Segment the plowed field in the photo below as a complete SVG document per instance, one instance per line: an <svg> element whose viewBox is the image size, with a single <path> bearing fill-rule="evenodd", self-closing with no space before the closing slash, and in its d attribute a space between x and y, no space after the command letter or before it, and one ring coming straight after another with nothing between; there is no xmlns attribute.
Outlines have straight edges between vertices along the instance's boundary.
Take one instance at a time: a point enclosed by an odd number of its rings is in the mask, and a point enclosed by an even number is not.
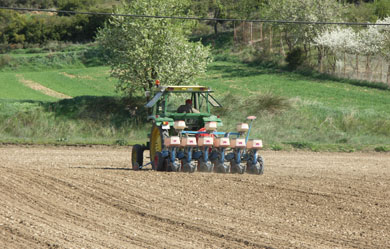
<svg viewBox="0 0 390 249"><path fill-rule="evenodd" d="M262 152L266 162L265 174L261 176L246 174L242 175L207 173L176 173L156 172L151 170L135 171L130 170L130 148L90 147L30 147L2 146L0 150L0 248L295 248L390 248L390 154L366 153Z"/></svg>

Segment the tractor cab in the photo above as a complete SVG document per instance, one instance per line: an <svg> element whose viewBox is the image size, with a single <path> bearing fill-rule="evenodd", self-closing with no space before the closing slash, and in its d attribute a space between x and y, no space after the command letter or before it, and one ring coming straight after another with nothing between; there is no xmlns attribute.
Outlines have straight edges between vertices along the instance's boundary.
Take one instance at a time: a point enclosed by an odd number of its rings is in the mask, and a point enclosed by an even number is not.
<svg viewBox="0 0 390 249"><path fill-rule="evenodd" d="M216 121L220 127L223 121L216 116L211 114L210 107L221 107L221 104L210 94L213 92L209 87L199 86L158 86L154 92L154 96L146 105L147 108L151 108L151 115L149 115L148 120L150 120L158 126L164 125L165 127L174 125L174 121L181 120L185 120L189 130L197 130L203 127L205 122Z"/></svg>

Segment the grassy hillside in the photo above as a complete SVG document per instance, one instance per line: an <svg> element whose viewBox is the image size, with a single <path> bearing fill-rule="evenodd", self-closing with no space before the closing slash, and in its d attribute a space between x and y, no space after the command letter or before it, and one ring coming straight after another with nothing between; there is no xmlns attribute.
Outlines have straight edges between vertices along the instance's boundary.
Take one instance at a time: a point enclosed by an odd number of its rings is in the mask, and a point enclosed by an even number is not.
<svg viewBox="0 0 390 249"><path fill-rule="evenodd" d="M200 80L200 84L207 84L218 90L220 98L224 99L226 106L223 112L227 126L233 128L235 123L239 118L243 119L247 115L254 114L259 116L254 133L262 137L269 146L276 149L291 146L301 148L343 150L351 150L378 147L389 144L390 128L390 115L387 110L390 99L390 91L374 89L328 80L319 80L292 73L252 66L239 63L223 62L217 62L209 67L208 76Z"/></svg>
<svg viewBox="0 0 390 249"><path fill-rule="evenodd" d="M315 150L327 150L350 151L367 149L385 151L390 149L390 115L387 110L390 99L390 91L375 89L329 80L320 80L293 73L235 62L219 61L210 64L207 75L197 80L199 84L210 86L216 91L216 95L225 106L213 111L223 117L225 130L234 129L235 123L244 120L247 115L258 115L252 136L262 138L267 148L276 149L301 148ZM8 142L84 144L129 144L145 141L150 125L145 120L145 112L142 98L132 99L123 99L115 93L115 79L108 78L109 70L106 66L74 69L61 69L45 71L0 72L0 142ZM21 78L30 82L34 82L55 91L76 98L60 100L30 88L21 82Z"/></svg>

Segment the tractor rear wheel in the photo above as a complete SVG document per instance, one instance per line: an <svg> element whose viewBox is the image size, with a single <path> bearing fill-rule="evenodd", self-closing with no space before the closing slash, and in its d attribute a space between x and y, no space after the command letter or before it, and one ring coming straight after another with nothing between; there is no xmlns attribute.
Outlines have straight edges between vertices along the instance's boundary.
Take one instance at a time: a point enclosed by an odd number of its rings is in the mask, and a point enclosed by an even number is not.
<svg viewBox="0 0 390 249"><path fill-rule="evenodd" d="M168 159L163 157L162 153L160 152L156 152L154 158L152 165L153 169L159 171L166 171L167 169L168 163Z"/></svg>
<svg viewBox="0 0 390 249"><path fill-rule="evenodd" d="M132 166L133 170L139 170L139 169L143 164L143 146L137 144L133 146L132 151Z"/></svg>
<svg viewBox="0 0 390 249"><path fill-rule="evenodd" d="M161 171L164 167L156 165L155 166L156 158L156 154L157 152L161 152L164 148L164 138L168 137L170 135L169 134L168 130L164 130L160 127L155 124L153 124L153 125L150 136L150 157L152 164L152 168ZM163 170L166 170L166 166L165 169Z"/></svg>

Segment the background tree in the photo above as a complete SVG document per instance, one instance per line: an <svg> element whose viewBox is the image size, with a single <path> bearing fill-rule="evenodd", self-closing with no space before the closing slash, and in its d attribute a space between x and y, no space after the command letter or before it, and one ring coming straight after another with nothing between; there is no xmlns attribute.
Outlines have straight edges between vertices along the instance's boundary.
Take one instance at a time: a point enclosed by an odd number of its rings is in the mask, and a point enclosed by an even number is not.
<svg viewBox="0 0 390 249"><path fill-rule="evenodd" d="M332 54L336 57L342 55L343 57L343 63L345 66L345 53L351 54L355 54L357 57L357 64L358 62L358 56L360 52L360 48L362 45L360 41L359 37L356 31L349 27L345 28L337 27L329 28L314 38L314 45L321 51L322 55L321 59L326 55ZM322 61L323 60L319 61L321 72L322 70ZM335 70L335 64L332 69ZM356 69L358 72L358 65ZM344 72L345 75L345 69Z"/></svg>
<svg viewBox="0 0 390 249"><path fill-rule="evenodd" d="M229 12L231 9L232 5L232 1L226 0L193 0L191 8L193 12L196 16L203 17L214 18L218 19L219 18L229 18ZM222 21L212 21L207 23L213 26L215 34L218 34L218 24L222 24L224 22Z"/></svg>
<svg viewBox="0 0 390 249"><path fill-rule="evenodd" d="M317 22L339 21L342 14L343 6L336 1L332 0L277 0L273 1L269 1L268 8L266 15L267 19L280 20L300 21ZM280 26L281 30L284 35L284 39L290 52L296 45L303 46L306 53L309 51L310 46L313 42L313 40L318 34L323 32L325 28L323 25L305 25L283 24L278 26Z"/></svg>
<svg viewBox="0 0 390 249"><path fill-rule="evenodd" d="M134 18L114 16L105 27L98 32L97 41L109 52L108 61L111 67L111 76L119 79L118 88L129 95L135 94L141 90L150 90L154 85L155 80L160 80L162 84L177 85L191 83L195 77L204 72L209 59L209 48L204 46L199 42L189 42L187 36L189 34L192 23L188 21L169 19L145 18ZM175 16L181 16L186 15L189 8L189 1L176 0L151 0L147 1L139 0L134 0L128 5L126 4L115 12L123 14L128 13L140 15Z"/></svg>
<svg viewBox="0 0 390 249"><path fill-rule="evenodd" d="M383 46L381 50L381 54L387 62L388 63L387 76L387 83L389 83L390 85L390 26L376 26L379 31L383 36L384 37L383 42ZM377 22L378 24L382 24L386 23L389 24L390 22L390 16L388 17L387 17L382 20L378 20Z"/></svg>
<svg viewBox="0 0 390 249"><path fill-rule="evenodd" d="M378 17L379 19L383 19L390 16L390 0L378 0L375 4L375 13Z"/></svg>

